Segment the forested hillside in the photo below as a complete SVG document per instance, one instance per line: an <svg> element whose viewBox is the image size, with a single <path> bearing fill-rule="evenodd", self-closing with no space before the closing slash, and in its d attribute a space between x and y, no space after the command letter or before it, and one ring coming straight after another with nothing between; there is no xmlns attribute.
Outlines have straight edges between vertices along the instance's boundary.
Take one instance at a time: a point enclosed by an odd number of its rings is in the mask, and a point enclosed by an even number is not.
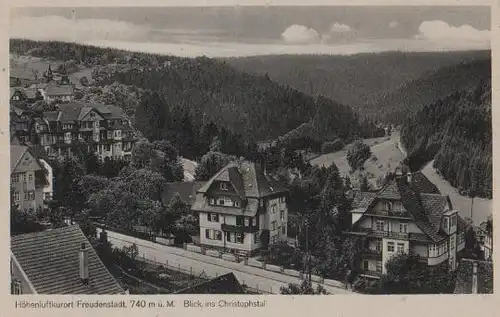
<svg viewBox="0 0 500 317"><path fill-rule="evenodd" d="M409 82L395 91L384 96L376 103L369 105L364 108L364 113L382 120L386 122L398 125L409 115L417 111L425 105L431 104L443 97L458 91L466 90L474 88L478 82L488 80L491 76L491 58L486 58L444 67L436 71L427 72L424 76Z"/></svg>
<svg viewBox="0 0 500 317"><path fill-rule="evenodd" d="M285 55L257 56L225 59L230 65L247 72L265 75L279 83L287 85L313 96L323 95L328 98L354 107L364 113L364 106L377 104L383 108L383 103L376 103L385 95L389 95L406 83L413 81L428 73L432 73L441 68L479 59L487 59L490 55L490 51L474 51L470 52L418 52L413 53L405 52L368 53L347 56L323 55Z"/></svg>
<svg viewBox="0 0 500 317"><path fill-rule="evenodd" d="M20 54L49 57L60 60L71 60L95 69L92 80L97 87L109 86L116 82L127 87L135 87L150 93L145 93L141 105L137 107L137 127L151 140L165 137L172 138L176 133L187 143L200 138L203 129L207 129L213 124L226 133L233 134L247 142L277 138L305 123L312 124L320 141L338 138L348 138L354 135L362 136L371 136L375 127L368 123L360 124L357 116L350 107L324 98L314 98L289 87L274 82L265 76L252 75L235 69L222 61L203 57L195 58L181 58L170 56L137 53L59 42L38 42L23 40L11 40L11 51ZM183 152L184 146L179 146L179 151ZM211 139L204 147L209 147Z"/></svg>
<svg viewBox="0 0 500 317"><path fill-rule="evenodd" d="M423 108L404 121L401 131L401 139L408 152L407 164L413 169L417 169L430 160L435 159L434 166L440 174L454 186L463 192L473 196L478 195L482 197L492 198L492 144L491 81L486 81L472 89L454 93L449 96Z"/></svg>

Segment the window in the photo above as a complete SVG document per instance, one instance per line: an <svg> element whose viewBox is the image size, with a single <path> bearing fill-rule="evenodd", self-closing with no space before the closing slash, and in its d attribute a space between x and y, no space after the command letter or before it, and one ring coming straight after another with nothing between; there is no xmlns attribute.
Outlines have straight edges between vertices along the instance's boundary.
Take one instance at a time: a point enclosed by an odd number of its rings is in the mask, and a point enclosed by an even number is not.
<svg viewBox="0 0 500 317"><path fill-rule="evenodd" d="M244 222L245 227L249 227L250 226L250 222L248 217L245 217Z"/></svg>
<svg viewBox="0 0 500 317"><path fill-rule="evenodd" d="M241 206L240 205L240 202L237 200L234 201L234 206L237 207Z"/></svg>
<svg viewBox="0 0 500 317"><path fill-rule="evenodd" d="M33 174L29 173L31 174L28 174L28 182L31 183L33 182Z"/></svg>
<svg viewBox="0 0 500 317"><path fill-rule="evenodd" d="M20 200L20 196L19 192L15 192L14 195L14 200L15 202L19 202Z"/></svg>
<svg viewBox="0 0 500 317"><path fill-rule="evenodd" d="M456 226L457 222L457 218L456 215L455 215L451 217L451 225L452 227Z"/></svg>
<svg viewBox="0 0 500 317"><path fill-rule="evenodd" d="M214 198L210 198L209 200L209 204L212 205L216 204L215 203L215 202Z"/></svg>
<svg viewBox="0 0 500 317"><path fill-rule="evenodd" d="M444 230L448 230L448 223L449 219L447 216L445 219L444 217L444 222L443 227L444 225Z"/></svg>
<svg viewBox="0 0 500 317"><path fill-rule="evenodd" d="M384 231L384 221L378 221L380 220L376 221L376 231Z"/></svg>
<svg viewBox="0 0 500 317"><path fill-rule="evenodd" d="M229 242L235 242L235 233L233 232L226 232L226 241Z"/></svg>
<svg viewBox="0 0 500 317"><path fill-rule="evenodd" d="M285 214L284 210L281 210L280 213L280 218L282 222L286 219L284 219L284 214Z"/></svg>
<svg viewBox="0 0 500 317"><path fill-rule="evenodd" d="M244 241L244 237L243 233L236 233L236 241L237 243L241 243L241 245Z"/></svg>
<svg viewBox="0 0 500 317"><path fill-rule="evenodd" d="M252 219L252 225L253 227L257 226L257 219L258 218L254 217Z"/></svg>
<svg viewBox="0 0 500 317"><path fill-rule="evenodd" d="M381 251L382 249L382 240L377 240L376 243L376 249L377 251Z"/></svg>
<svg viewBox="0 0 500 317"><path fill-rule="evenodd" d="M286 200L285 196L283 196L279 198L279 202L281 203L285 203L286 201Z"/></svg>
<svg viewBox="0 0 500 317"><path fill-rule="evenodd" d="M395 247L394 242L388 242L387 244L387 248L388 252L393 252L395 251Z"/></svg>
<svg viewBox="0 0 500 317"><path fill-rule="evenodd" d="M262 200L260 200L260 207L263 207L264 205L264 201Z"/></svg>
<svg viewBox="0 0 500 317"><path fill-rule="evenodd" d="M282 235L286 235L286 223L284 223L281 229L282 229L281 232L282 230Z"/></svg>
<svg viewBox="0 0 500 317"><path fill-rule="evenodd" d="M224 205L225 200L223 199L225 198L219 198L218 201L219 205Z"/></svg>
<svg viewBox="0 0 500 317"><path fill-rule="evenodd" d="M376 271L380 273L382 272L382 261L376 261Z"/></svg>
<svg viewBox="0 0 500 317"><path fill-rule="evenodd" d="M228 190L227 183L223 182L222 182L218 185L220 185L220 189L224 191L227 191Z"/></svg>
<svg viewBox="0 0 500 317"><path fill-rule="evenodd" d="M400 232L403 233L408 233L408 224L406 223L400 223Z"/></svg>
<svg viewBox="0 0 500 317"><path fill-rule="evenodd" d="M277 207L278 206L275 205L271 206L271 213L273 213L273 214L277 212Z"/></svg>
<svg viewBox="0 0 500 317"><path fill-rule="evenodd" d="M18 183L20 178L19 175L20 174L14 174L13 176L12 174L11 181L13 183Z"/></svg>
<svg viewBox="0 0 500 317"><path fill-rule="evenodd" d="M206 229L205 233L205 237L208 239L213 240L222 240L222 235L221 231L210 229Z"/></svg>
<svg viewBox="0 0 500 317"><path fill-rule="evenodd" d="M254 244L259 244L260 242L259 233L255 233L253 236L253 240Z"/></svg>
<svg viewBox="0 0 500 317"><path fill-rule="evenodd" d="M34 191L30 191L28 192L28 196L27 200L31 201L35 200L35 193Z"/></svg>
<svg viewBox="0 0 500 317"><path fill-rule="evenodd" d="M219 222L219 215L215 213L208 213L207 216L207 220L210 222Z"/></svg>
<svg viewBox="0 0 500 317"><path fill-rule="evenodd" d="M364 260L363 263L363 269L364 271L368 271L369 269L369 262L368 260Z"/></svg>
<svg viewBox="0 0 500 317"><path fill-rule="evenodd" d="M12 294L17 295L22 294L21 283L20 281L16 280L12 280L11 285L11 292Z"/></svg>
<svg viewBox="0 0 500 317"><path fill-rule="evenodd" d="M436 250L436 246L434 245L429 245L429 255L430 257L434 257L435 255Z"/></svg>
<svg viewBox="0 0 500 317"><path fill-rule="evenodd" d="M237 216L236 219L236 225L239 226L243 226L244 221L244 217L242 216Z"/></svg>
<svg viewBox="0 0 500 317"><path fill-rule="evenodd" d="M112 150L111 149L111 148L110 144L106 144L105 146L105 150L108 151Z"/></svg>
<svg viewBox="0 0 500 317"><path fill-rule="evenodd" d="M453 236L451 236L450 241L450 248L452 251L455 247L455 237Z"/></svg>
<svg viewBox="0 0 500 317"><path fill-rule="evenodd" d="M47 200L51 200L52 196L52 193L48 192L44 193L44 199Z"/></svg>
<svg viewBox="0 0 500 317"><path fill-rule="evenodd" d="M272 221L274 222L271 222L271 230L276 230L276 221Z"/></svg>
<svg viewBox="0 0 500 317"><path fill-rule="evenodd" d="M404 243L397 243L397 252L399 253L403 253L404 251Z"/></svg>
<svg viewBox="0 0 500 317"><path fill-rule="evenodd" d="M392 202L386 202L385 205L385 210L388 211L392 211Z"/></svg>

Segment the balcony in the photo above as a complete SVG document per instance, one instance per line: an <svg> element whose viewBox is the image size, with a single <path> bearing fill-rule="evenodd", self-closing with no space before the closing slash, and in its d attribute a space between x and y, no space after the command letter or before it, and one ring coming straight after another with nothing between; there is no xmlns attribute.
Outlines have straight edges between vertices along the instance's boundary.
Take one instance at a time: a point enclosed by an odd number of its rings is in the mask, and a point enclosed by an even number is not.
<svg viewBox="0 0 500 317"><path fill-rule="evenodd" d="M382 250L378 250L366 249L364 251L363 249L362 256L363 258L376 259L381 259L382 255Z"/></svg>
<svg viewBox="0 0 500 317"><path fill-rule="evenodd" d="M241 226L235 225L221 224L221 230L226 231L242 233L252 233L260 231L258 230L260 229L256 226Z"/></svg>
<svg viewBox="0 0 500 317"><path fill-rule="evenodd" d="M374 230L370 228L360 228L359 231L364 232L366 232L368 236L372 237L381 238L390 238L404 240L408 240L410 236L410 234L409 233L405 233L389 231L380 231Z"/></svg>

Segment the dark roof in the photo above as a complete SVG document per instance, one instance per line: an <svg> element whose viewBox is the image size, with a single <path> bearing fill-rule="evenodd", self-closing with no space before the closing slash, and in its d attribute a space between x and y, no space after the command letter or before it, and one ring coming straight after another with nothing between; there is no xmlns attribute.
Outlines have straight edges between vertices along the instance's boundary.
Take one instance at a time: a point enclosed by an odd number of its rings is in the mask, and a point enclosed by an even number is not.
<svg viewBox="0 0 500 317"><path fill-rule="evenodd" d="M79 227L75 225L61 228L28 234L16 235L11 238L11 249L13 254L38 294L119 294L124 292L116 280L105 267ZM82 243L86 244L89 249L89 285L84 285L80 279L79 272L79 254Z"/></svg>
<svg viewBox="0 0 500 317"><path fill-rule="evenodd" d="M288 192L285 188L279 185L278 182L273 179L269 176L264 174L259 166L252 162L244 161L240 162L234 162L230 163L213 176L198 192L205 193L209 190L213 182L218 180L223 181L230 181L238 194L247 198L251 197L258 198L269 196L274 194Z"/></svg>
<svg viewBox="0 0 500 317"><path fill-rule="evenodd" d="M351 203L352 208L355 209L366 208L370 205L377 195L377 193L367 192L354 191L353 194L353 199Z"/></svg>
<svg viewBox="0 0 500 317"><path fill-rule="evenodd" d="M10 157L11 173L13 172L19 163L20 160L28 149L28 147L27 146L19 145L10 145Z"/></svg>
<svg viewBox="0 0 500 317"><path fill-rule="evenodd" d="M457 294L470 294L475 293L472 288L473 286L473 269L475 263L477 266L477 294L493 294L493 263L488 261L481 261L469 259L462 259L459 264L457 272L457 276L454 293Z"/></svg>
<svg viewBox="0 0 500 317"><path fill-rule="evenodd" d="M396 176L393 180L382 187L378 193L362 192L357 192L353 194L352 207L355 211L365 208L369 209L379 199L384 199L401 200L403 206L411 215L417 225L422 231L427 236L434 242L439 242L446 237L441 230L441 222L443 214L447 205L451 207L451 202L448 196L441 195L436 186L431 182L427 178L422 172L411 173L411 180L408 182L408 175ZM465 222L458 215L458 226L461 230L466 226Z"/></svg>
<svg viewBox="0 0 500 317"><path fill-rule="evenodd" d="M77 121L81 119L92 110L96 111L106 119L128 119L127 115L125 114L123 110L115 106L93 103L71 102L67 103L58 104L57 107L59 111L54 112L59 114L56 118L52 113L51 116L50 121L56 121L56 120L64 122ZM116 129L128 127L128 125L114 125ZM49 112L45 112L44 116L49 116Z"/></svg>
<svg viewBox="0 0 500 317"><path fill-rule="evenodd" d="M401 196L401 201L404 207L413 217L418 227L435 242L439 242L445 237L440 230L440 222L444 209L444 204L440 210L437 209L439 203L428 202L435 200L430 197L423 198L426 202L426 205L432 209L430 210L426 210L421 198L426 196L421 194L413 190L412 186L409 185L405 177L395 179Z"/></svg>
<svg viewBox="0 0 500 317"><path fill-rule="evenodd" d="M419 193L436 194L441 194L438 188L420 171L418 172L412 173L411 180L411 188L415 191Z"/></svg>
<svg viewBox="0 0 500 317"><path fill-rule="evenodd" d="M168 203L171 199L177 195L179 195L182 201L190 205L193 205L196 199L196 191L203 186L204 182L198 182L180 182L166 183L164 189L163 195L162 195L164 202Z"/></svg>
<svg viewBox="0 0 500 317"><path fill-rule="evenodd" d="M192 287L186 288L175 293L177 294L245 294L244 289L237 279L233 273L229 273L216 278L197 285Z"/></svg>

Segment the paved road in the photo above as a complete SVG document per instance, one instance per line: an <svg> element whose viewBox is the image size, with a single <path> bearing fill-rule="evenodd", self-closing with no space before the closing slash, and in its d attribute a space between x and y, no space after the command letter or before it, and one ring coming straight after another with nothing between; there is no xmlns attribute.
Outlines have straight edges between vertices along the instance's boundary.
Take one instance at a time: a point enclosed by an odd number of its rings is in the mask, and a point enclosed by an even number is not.
<svg viewBox="0 0 500 317"><path fill-rule="evenodd" d="M139 254L147 259L156 261L162 263L168 263L169 266L180 266L188 269L192 267L194 272L200 272L204 271L207 276L214 278L218 276L232 272L241 283L253 288L259 289L269 293L278 294L281 286L286 286L290 283L300 283L299 279L294 277L244 265L244 263L235 263L173 247L166 246L149 241L135 238L114 232L108 230L108 240L115 246L120 248L135 243L139 250ZM328 286L324 286L327 291L331 294L347 294L352 292L342 289Z"/></svg>

